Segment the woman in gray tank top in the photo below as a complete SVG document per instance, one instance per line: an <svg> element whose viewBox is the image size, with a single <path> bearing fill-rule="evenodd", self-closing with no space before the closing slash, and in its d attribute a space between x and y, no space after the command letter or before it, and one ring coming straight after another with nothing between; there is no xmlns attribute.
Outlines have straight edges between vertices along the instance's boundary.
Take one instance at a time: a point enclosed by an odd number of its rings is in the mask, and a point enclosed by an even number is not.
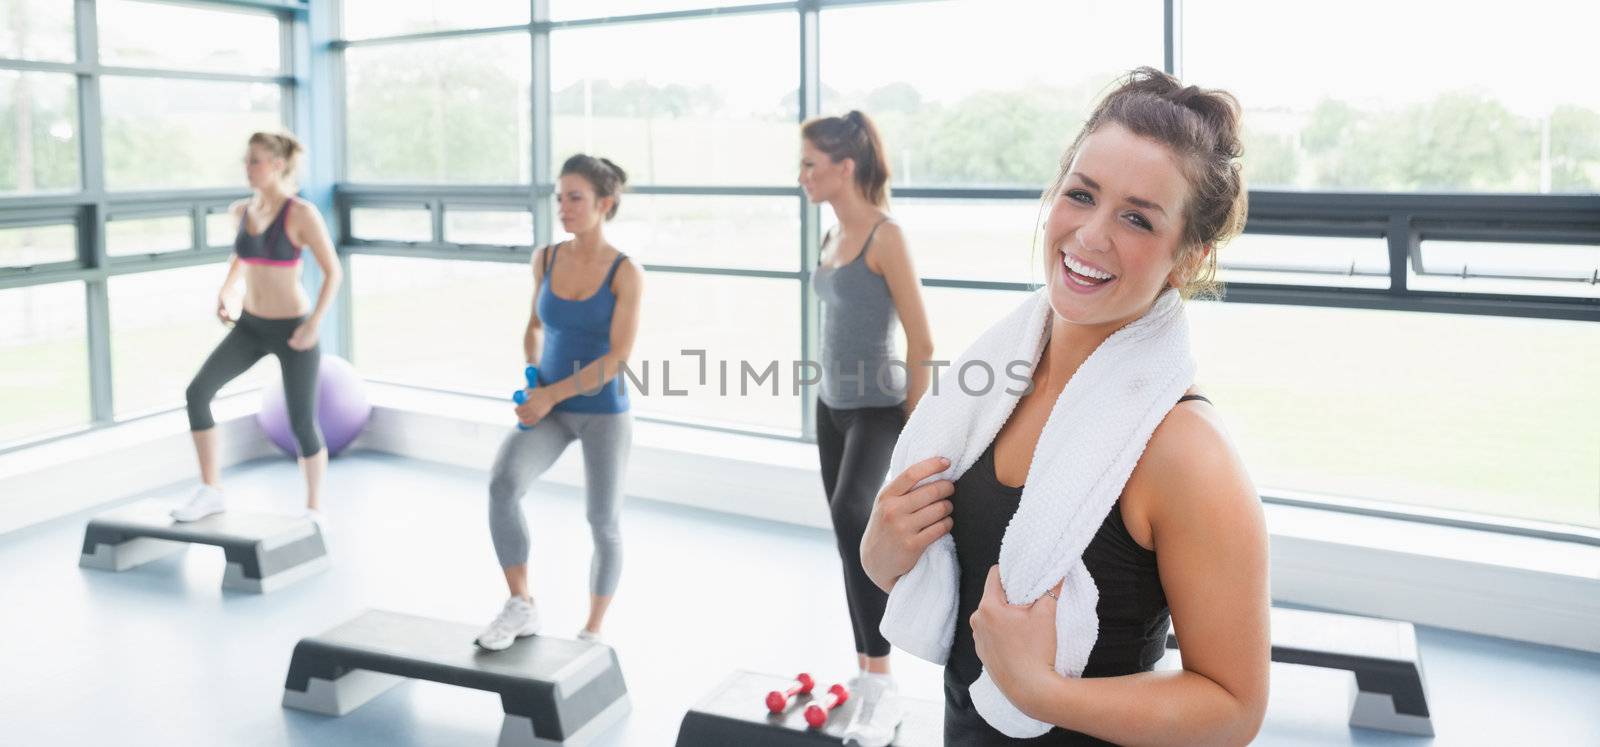
<svg viewBox="0 0 1600 747"><path fill-rule="evenodd" d="M824 241L821 261L812 276L813 288L822 300L822 384L816 410L817 438L822 475L844 573L845 588L861 675L849 688L861 705L845 736L862 745L888 744L899 719L888 674L890 645L878 631L888 596L865 575L859 553L860 543L905 417L929 386L932 343L917 276L903 234L888 214L888 167L882 142L872 122L858 110L846 115L812 120L802 127L802 161L799 183L812 203L828 202L840 222ZM897 318L904 329L908 347L903 360L895 354L894 328Z"/></svg>

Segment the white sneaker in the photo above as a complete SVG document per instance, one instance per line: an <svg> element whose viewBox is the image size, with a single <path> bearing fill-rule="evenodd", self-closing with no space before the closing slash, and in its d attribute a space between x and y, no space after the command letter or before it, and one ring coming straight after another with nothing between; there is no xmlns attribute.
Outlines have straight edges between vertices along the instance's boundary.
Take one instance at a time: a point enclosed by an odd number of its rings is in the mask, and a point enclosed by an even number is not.
<svg viewBox="0 0 1600 747"><path fill-rule="evenodd" d="M903 717L903 705L897 693L897 687L890 674L864 673L850 681L848 685L852 700L859 702L843 735L843 744L859 747L885 747L893 742L899 724Z"/></svg>
<svg viewBox="0 0 1600 747"><path fill-rule="evenodd" d="M202 484L185 504L171 510L170 515L177 522L193 522L224 511L226 509L223 491L210 485Z"/></svg>
<svg viewBox="0 0 1600 747"><path fill-rule="evenodd" d="M532 601L521 597L513 596L507 600L500 613L490 625L476 638L475 643L481 648L492 651L499 651L508 648L517 638L529 636L538 632L539 621L536 607Z"/></svg>
<svg viewBox="0 0 1600 747"><path fill-rule="evenodd" d="M576 639L600 645L605 645L604 639L600 633L595 632L591 632L586 629L580 629L576 635Z"/></svg>
<svg viewBox="0 0 1600 747"><path fill-rule="evenodd" d="M326 516L323 512L318 509L307 508L301 515L301 518L307 519L315 523L320 531L326 533L328 528Z"/></svg>

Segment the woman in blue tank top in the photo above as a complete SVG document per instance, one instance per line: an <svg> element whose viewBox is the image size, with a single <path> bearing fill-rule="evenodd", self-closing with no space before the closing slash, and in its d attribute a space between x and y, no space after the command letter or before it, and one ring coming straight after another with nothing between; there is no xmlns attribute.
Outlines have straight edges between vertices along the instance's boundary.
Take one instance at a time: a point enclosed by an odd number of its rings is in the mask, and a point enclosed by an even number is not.
<svg viewBox="0 0 1600 747"><path fill-rule="evenodd" d="M890 645L878 630L888 598L863 572L858 549L878 490L882 486L896 440L907 416L929 385L933 347L918 280L903 234L888 214L888 165L883 144L872 121L859 111L809 121L802 127L802 161L799 182L811 203L828 202L840 224L824 239L822 258L811 279L822 306L821 387L816 407L816 433L822 477L844 575L844 587L853 630L860 676L849 685L852 698L860 703L845 733L852 743L871 746L890 742L897 718L889 670ZM906 359L897 361L894 336L896 322L905 329Z"/></svg>
<svg viewBox="0 0 1600 747"><path fill-rule="evenodd" d="M525 359L540 370L538 386L526 391L526 401L515 409L524 430L511 430L500 448L491 473L489 514L492 539L510 594L499 615L477 639L477 645L490 650L503 650L518 638L539 632L539 618L527 585L529 535L520 502L530 483L539 477L574 440L582 444L586 478L587 511L594 547L590 568L589 618L577 637L596 641L620 576L622 551L619 521L622 481L631 444L631 413L619 371L630 355L638 327L643 271L604 239L603 224L616 215L626 177L622 170L609 160L580 154L568 159L561 170L556 198L563 227L573 238L533 252L534 301L523 344Z"/></svg>

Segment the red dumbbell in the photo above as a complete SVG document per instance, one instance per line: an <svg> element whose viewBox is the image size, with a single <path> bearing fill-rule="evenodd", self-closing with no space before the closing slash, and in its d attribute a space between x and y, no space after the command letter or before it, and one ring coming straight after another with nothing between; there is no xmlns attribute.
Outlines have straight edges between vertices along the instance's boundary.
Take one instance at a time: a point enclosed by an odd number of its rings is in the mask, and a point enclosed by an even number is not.
<svg viewBox="0 0 1600 747"><path fill-rule="evenodd" d="M798 684L784 692L774 691L769 692L766 697L766 704L770 712L774 714L782 713L788 706L791 700L797 695L810 693L814 686L814 681L808 673L801 673L794 678Z"/></svg>
<svg viewBox="0 0 1600 747"><path fill-rule="evenodd" d="M813 704L807 707L804 713L807 723L813 728L820 728L827 722L830 712L847 701L849 697L849 692L843 684L834 684L829 688L828 693L832 697L825 699L819 704Z"/></svg>

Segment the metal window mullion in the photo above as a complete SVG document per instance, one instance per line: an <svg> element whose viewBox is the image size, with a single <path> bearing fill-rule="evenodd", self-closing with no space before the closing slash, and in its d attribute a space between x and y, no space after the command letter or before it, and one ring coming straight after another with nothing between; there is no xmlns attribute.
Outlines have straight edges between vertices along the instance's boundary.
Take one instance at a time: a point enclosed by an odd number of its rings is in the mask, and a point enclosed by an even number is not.
<svg viewBox="0 0 1600 747"><path fill-rule="evenodd" d="M196 204L190 207L192 250L199 251L205 249L209 243L209 238L206 234L206 227L207 209L204 205Z"/></svg>
<svg viewBox="0 0 1600 747"><path fill-rule="evenodd" d="M815 8L820 4L812 0L800 0L800 2L782 2L729 6L707 7L631 14L615 16L594 17L553 21L535 21L535 25L551 28L578 28L702 19L706 18L781 12L799 9ZM905 0L880 0L880 2L905 2Z"/></svg>
<svg viewBox="0 0 1600 747"><path fill-rule="evenodd" d="M309 6L309 2L297 2L293 0L161 0L169 4L184 5L201 8L220 9L229 7L278 11L290 13L304 12Z"/></svg>
<svg viewBox="0 0 1600 747"><path fill-rule="evenodd" d="M105 191L102 122L98 76L92 72L98 67L98 28L94 0L76 0L74 6L77 62L86 70L77 74L81 187L89 201L80 213L77 226L79 258L85 268L99 271L106 263L105 226L108 206ZM98 275L84 282L87 348L91 423L104 424L114 421L113 381L108 280Z"/></svg>
<svg viewBox="0 0 1600 747"><path fill-rule="evenodd" d="M298 100L299 77L307 71L297 70L295 42L296 21L293 15L288 13L278 15L279 27L279 71L282 76L278 82L280 93L280 118L283 128L304 138L306 133L298 133L295 125L300 108Z"/></svg>
<svg viewBox="0 0 1600 747"><path fill-rule="evenodd" d="M820 359L820 307L811 284L812 269L817 265L820 248L820 208L808 201L803 193L797 196L801 224L799 249L801 322L800 360L815 361ZM799 71L798 119L801 123L817 114L821 108L819 9L815 2L804 2L799 9L800 60ZM801 433L805 441L816 441L816 385L807 383L803 387L801 397Z"/></svg>
<svg viewBox="0 0 1600 747"><path fill-rule="evenodd" d="M1393 294L1406 294L1408 286L1407 271L1415 258L1415 269L1421 272L1422 266L1418 253L1420 243L1413 228L1410 215L1396 214L1391 216L1386 234L1388 253L1390 286L1389 291Z"/></svg>
<svg viewBox="0 0 1600 747"><path fill-rule="evenodd" d="M328 309L323 325L325 350L349 358L351 354L351 300L348 264L341 254L339 240L346 217L341 213L337 185L342 161L340 75L337 53L331 51L331 42L337 38L340 7L337 3L317 3L302 14L280 15L282 70L294 84L285 91L285 121L307 145L306 173L303 195L323 214L344 279ZM310 285L327 281L319 265L305 274L306 292L318 291Z"/></svg>
<svg viewBox="0 0 1600 747"><path fill-rule="evenodd" d="M433 244L444 245L445 221L445 210L443 201L438 199L428 201L428 209L430 213L430 230Z"/></svg>
<svg viewBox="0 0 1600 747"><path fill-rule="evenodd" d="M533 28L537 24L512 24L502 26L449 29L357 39L336 39L331 42L336 49L345 49L433 42L515 33Z"/></svg>
<svg viewBox="0 0 1600 747"><path fill-rule="evenodd" d="M551 86L550 31L546 24L549 14L549 0L529 0L531 25L530 133L531 139L529 199L534 230L531 246L542 247L553 241L554 230L549 217L551 213L551 191L543 187L553 182L553 113L550 104L552 96Z"/></svg>
<svg viewBox="0 0 1600 747"><path fill-rule="evenodd" d="M310 38L326 46L312 48L313 59L322 62L313 66L324 73L321 82L327 93L322 99L331 118L326 127L325 162L329 167L328 175L333 189L330 231L345 279L338 292L337 304L342 311L336 318L342 353L347 361L355 362L358 344L354 331L355 310L353 288L355 281L351 256L342 246L349 235L349 218L348 203L338 191L338 185L348 178L348 119L346 60L345 52L333 43L343 36L343 0L332 0L320 6L320 13L315 20L310 12L306 22L319 24L323 31ZM317 78L314 74L308 84L314 86Z"/></svg>
<svg viewBox="0 0 1600 747"><path fill-rule="evenodd" d="M1181 77L1182 54L1182 0L1163 0L1164 52L1164 71L1177 77Z"/></svg>
<svg viewBox="0 0 1600 747"><path fill-rule="evenodd" d="M98 74L122 77L167 79L278 85L292 84L292 79L283 75L264 75L244 73L209 72L194 70L114 66L95 67L91 72Z"/></svg>
<svg viewBox="0 0 1600 747"><path fill-rule="evenodd" d="M24 72L38 72L71 74L87 72L86 67L76 62L58 62L10 58L0 58L0 69Z"/></svg>

